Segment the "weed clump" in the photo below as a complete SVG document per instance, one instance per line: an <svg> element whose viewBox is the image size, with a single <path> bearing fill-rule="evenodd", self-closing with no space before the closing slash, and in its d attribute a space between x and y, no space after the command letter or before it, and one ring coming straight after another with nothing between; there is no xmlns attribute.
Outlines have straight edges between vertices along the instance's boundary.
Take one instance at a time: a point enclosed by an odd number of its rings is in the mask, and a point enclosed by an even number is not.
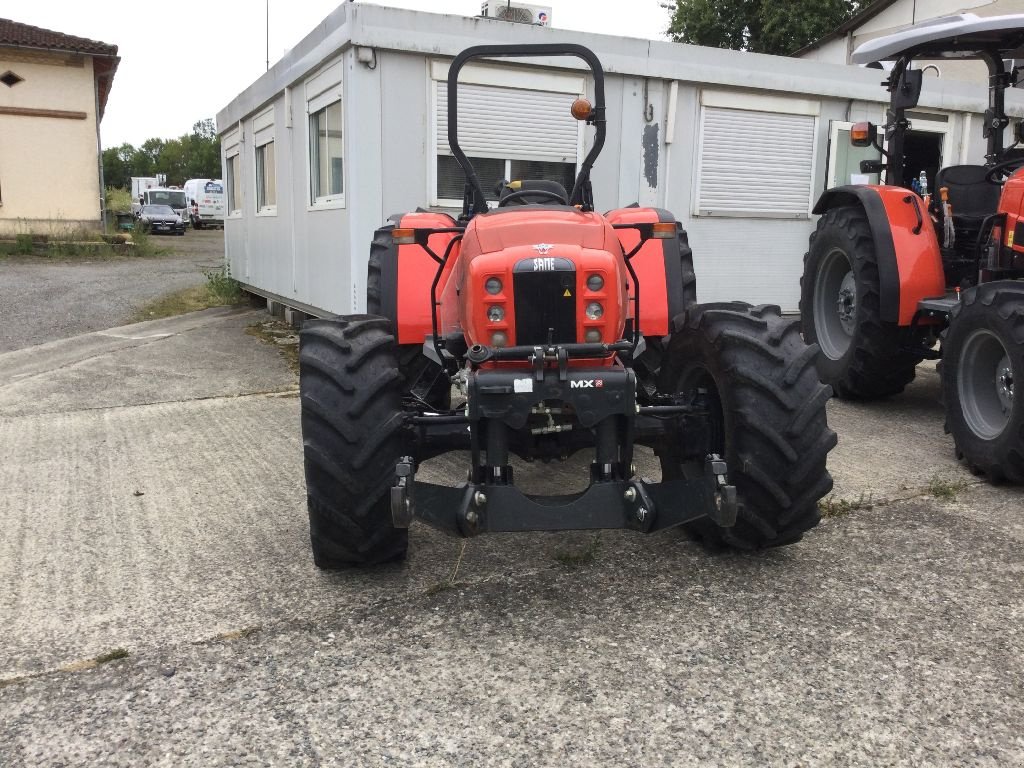
<svg viewBox="0 0 1024 768"><path fill-rule="evenodd" d="M30 255L33 253L34 247L33 239L31 234L17 234L15 240L15 253L19 255Z"/></svg>
<svg viewBox="0 0 1024 768"><path fill-rule="evenodd" d="M218 270L207 271L203 273L207 280L207 289L212 299L224 305L239 303L243 297L240 283L231 276L230 267L226 264Z"/></svg>
<svg viewBox="0 0 1024 768"><path fill-rule="evenodd" d="M866 496L862 493L857 500L845 499L837 499L831 496L826 499L819 500L818 504L819 512L822 518L832 518L845 516L855 511L862 510L871 510L874 505L873 497L870 493Z"/></svg>
<svg viewBox="0 0 1024 768"><path fill-rule="evenodd" d="M961 480L952 481L941 478L936 475L931 478L928 487L928 493L938 499L945 500L954 500L958 494L966 489L968 485L965 481Z"/></svg>

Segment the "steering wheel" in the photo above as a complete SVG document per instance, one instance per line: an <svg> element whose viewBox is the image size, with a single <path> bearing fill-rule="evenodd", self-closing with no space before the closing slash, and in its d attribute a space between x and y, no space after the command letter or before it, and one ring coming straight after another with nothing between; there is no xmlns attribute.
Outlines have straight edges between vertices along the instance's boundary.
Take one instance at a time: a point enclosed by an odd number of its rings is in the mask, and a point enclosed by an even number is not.
<svg viewBox="0 0 1024 768"><path fill-rule="evenodd" d="M999 162L989 168L984 178L985 182L999 185L1004 184L1011 172L1016 169L1024 166L1024 157L1018 157Z"/></svg>
<svg viewBox="0 0 1024 768"><path fill-rule="evenodd" d="M540 196L556 202L562 205L567 205L568 201L559 193L548 190L538 189L532 190L522 190L514 192L506 196L499 201L499 207L504 207L511 201L524 199L529 197Z"/></svg>

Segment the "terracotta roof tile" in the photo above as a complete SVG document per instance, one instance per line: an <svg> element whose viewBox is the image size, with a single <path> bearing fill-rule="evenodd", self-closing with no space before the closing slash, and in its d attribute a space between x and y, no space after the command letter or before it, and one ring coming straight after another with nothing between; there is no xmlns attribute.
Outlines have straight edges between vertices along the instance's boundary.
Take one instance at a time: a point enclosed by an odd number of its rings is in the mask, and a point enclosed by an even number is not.
<svg viewBox="0 0 1024 768"><path fill-rule="evenodd" d="M118 46L84 38L65 34L6 19L0 18L0 46L40 48L103 56L117 56Z"/></svg>

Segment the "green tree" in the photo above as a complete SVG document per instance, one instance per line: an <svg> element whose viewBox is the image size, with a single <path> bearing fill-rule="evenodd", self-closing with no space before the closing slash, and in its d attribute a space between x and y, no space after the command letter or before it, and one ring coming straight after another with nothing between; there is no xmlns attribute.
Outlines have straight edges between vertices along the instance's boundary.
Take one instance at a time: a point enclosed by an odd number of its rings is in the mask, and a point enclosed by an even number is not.
<svg viewBox="0 0 1024 768"><path fill-rule="evenodd" d="M825 35L850 18L867 3L854 0L789 0L783 3L776 0L678 0L664 6L673 12L668 32L674 41L714 47L781 55L788 55Z"/></svg>
<svg viewBox="0 0 1024 768"><path fill-rule="evenodd" d="M103 150L102 159L105 184L109 187L127 188L130 184L130 179L132 175L132 157L135 151L131 145L126 143L118 147L114 147Z"/></svg>
<svg viewBox="0 0 1024 768"><path fill-rule="evenodd" d="M132 176L153 176L159 173L165 174L169 184L178 185L191 178L218 178L221 174L220 144L212 118L195 122L191 132L174 139L149 138L139 148L128 143L105 149L102 156L105 183L111 187L128 188Z"/></svg>

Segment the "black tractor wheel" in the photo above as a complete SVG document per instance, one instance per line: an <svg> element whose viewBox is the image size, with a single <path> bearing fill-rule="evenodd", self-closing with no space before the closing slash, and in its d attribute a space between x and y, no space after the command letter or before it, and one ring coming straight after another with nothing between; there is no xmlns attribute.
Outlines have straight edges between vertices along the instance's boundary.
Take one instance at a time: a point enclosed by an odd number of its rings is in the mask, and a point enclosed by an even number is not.
<svg viewBox="0 0 1024 768"><path fill-rule="evenodd" d="M423 405L438 411L448 410L451 406L451 382L445 371L434 361L423 354L422 344L402 344L397 346L396 354L403 381L403 393ZM382 315L382 292L384 288L384 271L396 269L392 252L395 247L391 236L392 224L378 230L372 242L368 265L367 298L367 312L376 315Z"/></svg>
<svg viewBox="0 0 1024 768"><path fill-rule="evenodd" d="M394 481L396 464L405 453L401 382L390 325L386 319L367 315L356 315L327 320L307 320L300 334L300 400L310 532L314 562L319 568L333 569L356 565L370 565L404 558L407 548L407 530L393 528L389 490Z"/></svg>
<svg viewBox="0 0 1024 768"><path fill-rule="evenodd" d="M944 341L941 368L943 392L946 409L946 430L953 435L957 454L973 471L983 473L994 483L1005 481L1024 483L1024 397L1018 384L1024 381L1024 281L1002 281L980 285L963 292L959 303L954 307Z"/></svg>
<svg viewBox="0 0 1024 768"><path fill-rule="evenodd" d="M800 312L805 342L821 347L817 367L821 381L830 385L838 397L856 399L878 398L900 393L914 379L916 366L924 357L904 349L906 340L897 324L881 321L879 269L870 225L864 211L858 205L830 209L819 219L816 231L812 234L801 280Z"/></svg>
<svg viewBox="0 0 1024 768"><path fill-rule="evenodd" d="M803 343L797 321L782 317L778 307L732 303L695 305L676 321L678 329L669 340L659 386L663 393L701 393L710 418L704 439L692 445L680 444L659 452L664 481L702 471L704 457L711 452L725 457L729 470L729 481L736 486L739 504L736 526L723 530L706 519L688 526L689 533L709 544L751 550L793 543L820 521L818 501L832 489L832 479L826 467L826 456L838 441L826 421L825 405L831 395L829 388L819 382L813 365L817 349Z"/></svg>

